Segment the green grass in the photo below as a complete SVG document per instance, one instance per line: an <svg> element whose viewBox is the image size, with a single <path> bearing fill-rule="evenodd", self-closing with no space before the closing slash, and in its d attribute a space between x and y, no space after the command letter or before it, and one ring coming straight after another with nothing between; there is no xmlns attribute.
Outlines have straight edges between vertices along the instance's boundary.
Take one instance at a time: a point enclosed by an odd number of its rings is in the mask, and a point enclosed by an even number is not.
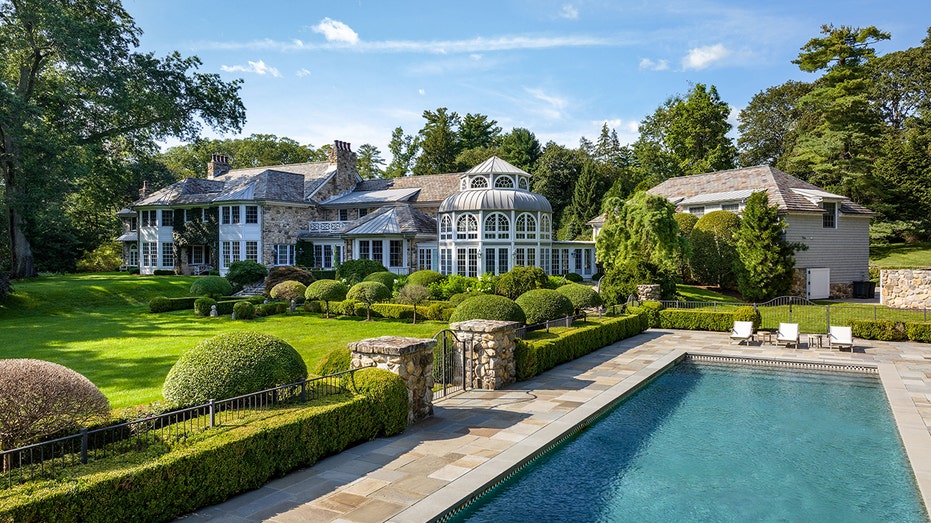
<svg viewBox="0 0 931 523"><path fill-rule="evenodd" d="M931 242L913 242L915 243L882 245L871 246L869 260L871 266L881 267L916 268L924 268L931 267Z"/></svg>
<svg viewBox="0 0 931 523"><path fill-rule="evenodd" d="M114 409L161 400L161 387L168 372L180 355L204 339L234 330L250 330L277 336L294 346L311 370L325 353L353 341L385 335L429 337L448 325L441 322L426 322L413 325L404 320L379 319L368 323L358 318L325 319L316 314L277 315L249 321L232 321L228 317L204 318L187 311L153 314L148 312L147 301L156 296L185 296L194 278L165 276L149 277L120 274L84 274L80 275L50 276L14 282L16 293L0 305L0 358L33 358L56 362L83 374L100 388L109 399Z"/></svg>
<svg viewBox="0 0 931 523"><path fill-rule="evenodd" d="M677 286L676 295L677 299L687 301L710 302L719 302L730 303L728 302L742 303L739 299L707 289L699 287L679 284Z"/></svg>

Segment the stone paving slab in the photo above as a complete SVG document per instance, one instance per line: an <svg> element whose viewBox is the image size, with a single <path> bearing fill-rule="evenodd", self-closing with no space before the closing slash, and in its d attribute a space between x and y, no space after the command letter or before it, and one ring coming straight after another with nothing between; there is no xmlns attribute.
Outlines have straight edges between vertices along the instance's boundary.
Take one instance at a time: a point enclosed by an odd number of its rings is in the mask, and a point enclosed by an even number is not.
<svg viewBox="0 0 931 523"><path fill-rule="evenodd" d="M365 522L418 522L431 520L509 472L539 450L575 428L578 423L599 412L681 357L684 352L795 361L877 366L927 507L931 498L931 344L858 340L854 353L826 349L788 348L757 344L733 346L726 333L661 330L651 330L499 391L468 391L436 403L434 417L408 428L403 434L365 443L271 482L261 488L188 515L186 519L246 522L264 521Z"/></svg>

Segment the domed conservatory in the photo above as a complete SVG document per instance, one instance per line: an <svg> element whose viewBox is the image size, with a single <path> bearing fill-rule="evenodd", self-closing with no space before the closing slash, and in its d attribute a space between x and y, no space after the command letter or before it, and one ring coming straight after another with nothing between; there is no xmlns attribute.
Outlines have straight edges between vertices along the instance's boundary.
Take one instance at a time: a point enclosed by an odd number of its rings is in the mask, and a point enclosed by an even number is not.
<svg viewBox="0 0 931 523"><path fill-rule="evenodd" d="M484 273L502 274L517 266L539 266L549 274L560 275L573 272L589 278L596 272L594 242L564 241L553 241L552 208L546 197L529 191L531 185L530 174L493 155L484 162L460 175L460 191L445 198L440 205L437 213L438 233L439 272L474 277Z"/></svg>

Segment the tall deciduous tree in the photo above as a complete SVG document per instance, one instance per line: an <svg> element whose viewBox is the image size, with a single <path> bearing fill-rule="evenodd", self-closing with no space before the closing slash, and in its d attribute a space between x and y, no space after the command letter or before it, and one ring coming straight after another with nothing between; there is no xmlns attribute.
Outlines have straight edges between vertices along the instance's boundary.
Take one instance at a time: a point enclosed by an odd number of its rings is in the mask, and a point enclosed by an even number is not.
<svg viewBox="0 0 931 523"><path fill-rule="evenodd" d="M178 179L191 177L202 178L206 176L206 165L213 154L221 154L229 156L233 169L275 165L280 165L318 161L326 161L327 157L326 151L322 149L315 149L313 145L302 145L289 137L279 137L273 134L253 134L247 137L228 139L199 139L187 144L173 147L161 154L160 158L169 170L175 173Z"/></svg>
<svg viewBox="0 0 931 523"><path fill-rule="evenodd" d="M434 111L425 110L422 114L427 124L419 131L421 153L417 158L413 170L413 175L426 175L453 172L456 164L455 160L460 150L458 132L461 120L457 112L448 112L447 108L441 107Z"/></svg>
<svg viewBox="0 0 931 523"><path fill-rule="evenodd" d="M532 180L534 192L542 195L548 199L553 210L554 230L558 228L563 216L564 210L571 202L574 186L581 173L583 163L581 157L577 152L550 141L546 146L535 167Z"/></svg>
<svg viewBox="0 0 931 523"><path fill-rule="evenodd" d="M797 126L801 116L798 100L812 90L812 84L790 80L783 84L769 88L755 95L739 115L739 128L740 135L737 141L740 165L746 167L765 164L778 167L783 156L793 142Z"/></svg>
<svg viewBox="0 0 931 523"><path fill-rule="evenodd" d="M164 58L135 52L141 32L118 0L1 0L0 5L0 141L0 169L4 185L11 245L12 273L15 277L31 276L36 272L32 246L36 211L59 205L71 181L82 175L89 155L98 155L117 139L136 144L150 144L169 135L189 140L197 136L203 122L221 131L240 129L246 114L238 95L239 82L225 83L216 75L196 72L201 61L174 53Z"/></svg>
<svg viewBox="0 0 931 523"><path fill-rule="evenodd" d="M410 135L405 135L403 129L399 126L393 130L391 139L388 146L392 159L385 171L385 177L392 178L406 176L410 173L411 166L420 148L420 141L419 137Z"/></svg>
<svg viewBox="0 0 931 523"><path fill-rule="evenodd" d="M740 226L735 235L735 246L738 262L735 267L737 274L738 289L745 299L753 301L763 301L786 293L791 285L794 267L794 253L798 246L790 244L783 237L784 222L778 213L778 205L769 205L767 192L759 191L752 194L748 199L741 218Z"/></svg>

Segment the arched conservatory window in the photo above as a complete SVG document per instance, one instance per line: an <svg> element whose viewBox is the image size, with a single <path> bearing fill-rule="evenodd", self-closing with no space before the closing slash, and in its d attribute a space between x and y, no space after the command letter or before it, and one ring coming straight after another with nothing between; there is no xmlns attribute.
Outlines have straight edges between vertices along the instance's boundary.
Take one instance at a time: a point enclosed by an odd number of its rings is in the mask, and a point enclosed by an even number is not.
<svg viewBox="0 0 931 523"><path fill-rule="evenodd" d="M541 217L540 224L540 235L541 239L550 239L550 220L548 216L545 215Z"/></svg>
<svg viewBox="0 0 931 523"><path fill-rule="evenodd" d="M472 214L464 214L458 218L456 229L456 239L468 239L472 240L478 238L478 226L476 217Z"/></svg>
<svg viewBox="0 0 931 523"><path fill-rule="evenodd" d="M520 177L519 180L519 188L525 190L529 190L529 186L528 181L526 177Z"/></svg>
<svg viewBox="0 0 931 523"><path fill-rule="evenodd" d="M452 222L450 217L447 215L442 218L440 229L440 239L452 239Z"/></svg>
<svg viewBox="0 0 931 523"><path fill-rule="evenodd" d="M484 239L507 239L509 236L510 223L508 218L504 215L500 213L492 213L485 219L484 234Z"/></svg>
<svg viewBox="0 0 931 523"><path fill-rule="evenodd" d="M500 176L495 179L495 188L514 188L514 183L512 178L507 176Z"/></svg>
<svg viewBox="0 0 931 523"><path fill-rule="evenodd" d="M478 188L488 188L488 180L483 177L477 177L472 179L471 184L471 188L475 189Z"/></svg>
<svg viewBox="0 0 931 523"><path fill-rule="evenodd" d="M518 216L516 223L516 239L536 239L536 219L530 214L525 213Z"/></svg>

